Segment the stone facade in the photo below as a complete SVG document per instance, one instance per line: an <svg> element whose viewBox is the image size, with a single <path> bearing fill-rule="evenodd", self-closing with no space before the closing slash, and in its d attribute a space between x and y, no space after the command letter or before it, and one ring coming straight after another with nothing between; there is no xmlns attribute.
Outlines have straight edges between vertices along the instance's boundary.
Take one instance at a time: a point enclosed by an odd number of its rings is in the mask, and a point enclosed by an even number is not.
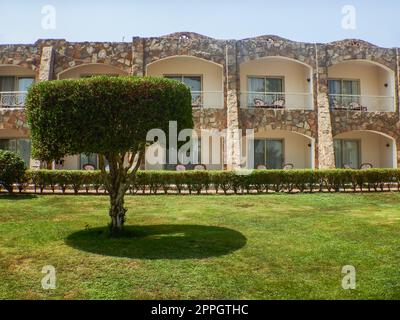
<svg viewBox="0 0 400 320"><path fill-rule="evenodd" d="M283 130L300 134L315 140L315 166L322 168L334 167L333 138L338 134L353 130L367 130L382 133L393 138L400 150L399 93L399 49L381 48L360 40L346 40L323 44L301 43L270 35L240 40L219 40L189 32L181 32L159 37L146 38L134 37L131 42L86 42L80 43L63 40L38 40L35 44L25 45L0 45L0 66L18 66L35 71L37 81L56 79L61 72L84 65L93 64L108 65L119 69L130 75L145 76L149 65L163 59L179 56L196 57L220 66L223 74L224 109L193 108L193 115L196 129L227 129L228 134L227 141L228 150L227 155L232 168L239 166L240 151L240 138L237 134L239 129L272 130ZM309 110L272 110L259 108L241 108L240 103L240 66L244 63L269 57L278 57L299 63L310 68L311 74L313 101L313 108ZM334 111L329 109L327 80L329 67L342 62L353 60L367 61L382 66L395 74L395 112L374 112ZM0 113L0 139L2 129L11 128L21 130L28 136L28 127L22 110L2 109Z"/></svg>

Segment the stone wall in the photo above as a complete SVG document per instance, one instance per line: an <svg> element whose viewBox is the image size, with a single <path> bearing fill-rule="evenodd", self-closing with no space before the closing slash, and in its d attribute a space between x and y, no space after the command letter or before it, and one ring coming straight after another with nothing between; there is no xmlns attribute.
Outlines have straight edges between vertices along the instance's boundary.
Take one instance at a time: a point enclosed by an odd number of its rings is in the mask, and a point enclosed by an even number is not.
<svg viewBox="0 0 400 320"><path fill-rule="evenodd" d="M27 123L25 114L23 110L21 109L0 109L0 130L3 129L8 129L17 130L23 136L28 136L29 132L29 127Z"/></svg>

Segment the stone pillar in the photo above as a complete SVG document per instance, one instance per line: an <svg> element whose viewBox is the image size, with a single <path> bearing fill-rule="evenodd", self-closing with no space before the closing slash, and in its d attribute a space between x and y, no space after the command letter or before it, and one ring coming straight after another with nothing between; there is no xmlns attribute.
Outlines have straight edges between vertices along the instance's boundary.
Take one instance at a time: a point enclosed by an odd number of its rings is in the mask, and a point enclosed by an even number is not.
<svg viewBox="0 0 400 320"><path fill-rule="evenodd" d="M236 61L236 45L234 41L229 41L226 45L225 71L226 91L226 115L227 113L226 144L225 150L226 152L226 168L229 170L236 169L240 167L241 152L240 148L241 144L241 135L239 131L239 108L238 101L237 78L237 73L238 71Z"/></svg>
<svg viewBox="0 0 400 320"><path fill-rule="evenodd" d="M42 48L41 60L39 68L38 82L46 81L51 80L53 79L54 55L54 50L52 46L48 46ZM31 160L31 169L48 168L48 165L44 162L32 159Z"/></svg>
<svg viewBox="0 0 400 320"><path fill-rule="evenodd" d="M145 71L144 50L144 39L138 37L134 37L132 41L132 72L131 70L132 75L137 76L143 76L145 75Z"/></svg>
<svg viewBox="0 0 400 320"><path fill-rule="evenodd" d="M43 81L52 80L53 76L53 72L54 52L53 47L49 46L50 47L43 47L42 52L40 65L39 69L39 73L38 80L39 82Z"/></svg>
<svg viewBox="0 0 400 320"><path fill-rule="evenodd" d="M328 94L327 79L328 77L326 63L326 59L321 59L321 55L319 53L319 47L315 44L317 75L316 83L317 87L317 104L318 126L318 169L324 169L335 168L334 150L333 141L331 117Z"/></svg>

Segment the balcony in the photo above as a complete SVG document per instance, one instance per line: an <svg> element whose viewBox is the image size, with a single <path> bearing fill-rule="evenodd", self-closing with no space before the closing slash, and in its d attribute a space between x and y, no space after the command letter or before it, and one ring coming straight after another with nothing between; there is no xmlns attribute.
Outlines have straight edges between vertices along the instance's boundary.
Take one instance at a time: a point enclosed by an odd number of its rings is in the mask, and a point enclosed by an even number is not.
<svg viewBox="0 0 400 320"><path fill-rule="evenodd" d="M0 108L24 108L25 104L26 94L27 96L27 91L3 91L5 92L0 92Z"/></svg>
<svg viewBox="0 0 400 320"><path fill-rule="evenodd" d="M224 96L223 92L217 91L191 91L192 101L192 107L195 108L213 108L222 109L224 105Z"/></svg>
<svg viewBox="0 0 400 320"><path fill-rule="evenodd" d="M388 96L379 96L357 95L333 94L329 94L329 98L330 108L333 110L360 111L369 112L374 112L378 111L383 112L394 112L394 97Z"/></svg>
<svg viewBox="0 0 400 320"><path fill-rule="evenodd" d="M275 92L242 92L240 100L242 108L253 108L276 109L282 109L295 110L302 109L311 110L313 107L313 101L311 93L297 93Z"/></svg>

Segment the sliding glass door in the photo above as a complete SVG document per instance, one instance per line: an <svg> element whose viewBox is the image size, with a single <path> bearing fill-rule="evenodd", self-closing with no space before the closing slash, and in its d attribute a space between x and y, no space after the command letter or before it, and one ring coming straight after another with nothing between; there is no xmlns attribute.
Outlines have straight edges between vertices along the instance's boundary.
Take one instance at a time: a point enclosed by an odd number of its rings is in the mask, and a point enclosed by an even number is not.
<svg viewBox="0 0 400 320"><path fill-rule="evenodd" d="M260 140L254 140L254 162L255 168L261 165L265 166L269 169L281 169L283 165L284 159L283 152L284 154L283 147L283 140L264 139Z"/></svg>
<svg viewBox="0 0 400 320"><path fill-rule="evenodd" d="M17 153L21 156L24 161L27 168L29 168L30 162L31 144L29 139L0 139L0 150L5 150L12 151Z"/></svg>
<svg viewBox="0 0 400 320"><path fill-rule="evenodd" d="M360 148L360 140L335 139L334 142L335 160L336 168L348 168L359 169L361 161Z"/></svg>

